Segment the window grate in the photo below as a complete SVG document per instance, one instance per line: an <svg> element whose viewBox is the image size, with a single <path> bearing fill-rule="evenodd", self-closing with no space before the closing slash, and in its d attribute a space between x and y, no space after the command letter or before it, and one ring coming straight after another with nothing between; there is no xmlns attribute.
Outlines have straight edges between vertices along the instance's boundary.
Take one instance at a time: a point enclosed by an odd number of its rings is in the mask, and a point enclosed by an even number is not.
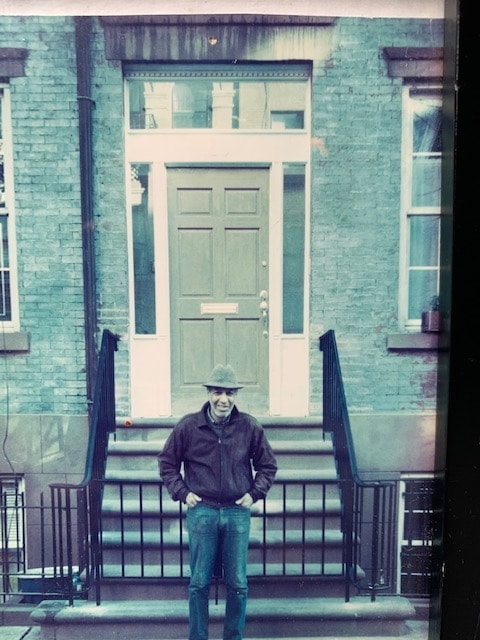
<svg viewBox="0 0 480 640"><path fill-rule="evenodd" d="M401 493L403 500L401 512L402 519L400 549L400 582L402 594L412 596L430 596L435 582L439 576L440 567L439 554L439 544L442 520L442 509L439 482L432 477L406 479L402 482L403 488Z"/></svg>
<svg viewBox="0 0 480 640"><path fill-rule="evenodd" d="M25 506L24 481L21 477L0 476L0 547L2 551L9 550L17 550L23 548L25 536L24 527L24 510Z"/></svg>

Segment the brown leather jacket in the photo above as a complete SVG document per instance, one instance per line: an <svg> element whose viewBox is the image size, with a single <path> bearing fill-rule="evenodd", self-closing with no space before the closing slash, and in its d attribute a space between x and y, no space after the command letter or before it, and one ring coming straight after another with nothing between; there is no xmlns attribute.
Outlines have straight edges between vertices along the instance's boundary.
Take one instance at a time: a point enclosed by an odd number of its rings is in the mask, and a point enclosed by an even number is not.
<svg viewBox="0 0 480 640"><path fill-rule="evenodd" d="M158 458L160 475L172 499L184 502L188 493L192 491L201 497L204 504L217 507L231 505L246 493L250 493L254 502L264 497L272 485L277 471L277 464L275 456L261 425L252 415L240 412L234 407L229 421L223 428L221 438L218 437L208 422L206 413L209 403L207 402L199 412L187 415L180 420L170 434ZM181 468L182 462L184 466L182 477Z"/></svg>

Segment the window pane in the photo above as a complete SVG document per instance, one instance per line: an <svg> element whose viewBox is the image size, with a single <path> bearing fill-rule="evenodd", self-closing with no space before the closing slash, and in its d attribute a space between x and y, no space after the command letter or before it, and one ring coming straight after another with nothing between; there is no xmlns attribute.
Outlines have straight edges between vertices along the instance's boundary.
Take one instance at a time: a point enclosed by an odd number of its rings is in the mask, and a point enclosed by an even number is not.
<svg viewBox="0 0 480 640"><path fill-rule="evenodd" d="M0 215L0 269L5 269L9 268L9 260L8 237L8 225L7 227L8 220L6 215Z"/></svg>
<svg viewBox="0 0 480 640"><path fill-rule="evenodd" d="M173 88L173 128L211 128L212 106L212 90L211 83L203 81L186 81L182 82L176 82ZM161 89L161 83L156 83L159 89Z"/></svg>
<svg viewBox="0 0 480 640"><path fill-rule="evenodd" d="M413 118L413 153L427 153L433 151L440 154L442 147L442 112L440 98L424 98L418 97L415 101L415 112Z"/></svg>
<svg viewBox="0 0 480 640"><path fill-rule="evenodd" d="M287 334L303 333L304 329L304 264L305 242L305 165L284 165L283 241L283 332Z"/></svg>
<svg viewBox="0 0 480 640"><path fill-rule="evenodd" d="M10 276L9 272L4 270L0 270L0 321L9 321L13 318L11 316L10 289Z"/></svg>
<svg viewBox="0 0 480 640"><path fill-rule="evenodd" d="M146 164L131 165L131 186L132 220L134 275L135 321L135 333L140 334L154 334L156 330L155 299L155 291L153 213L149 195L150 165Z"/></svg>
<svg viewBox="0 0 480 640"><path fill-rule="evenodd" d="M421 266L438 266L438 261L440 225L440 217L436 215L428 216L422 216L418 215L409 217L410 231L410 267Z"/></svg>
<svg viewBox="0 0 480 640"><path fill-rule="evenodd" d="M202 77L177 80L163 80L158 78L147 80L128 80L130 115L130 128L135 129L180 128L250 129L304 129L307 81L279 80L225 80L219 81Z"/></svg>
<svg viewBox="0 0 480 640"><path fill-rule="evenodd" d="M442 120L441 101L440 96L424 95L420 94L414 96L413 129L413 142L412 195L411 202L413 207L440 206L441 182Z"/></svg>
<svg viewBox="0 0 480 640"><path fill-rule="evenodd" d="M412 179L412 206L417 207L439 207L441 203L441 159L437 156L418 156L413 158Z"/></svg>
<svg viewBox="0 0 480 640"><path fill-rule="evenodd" d="M5 166L6 143L7 129L5 94L6 89L0 87L0 321L8 322L12 321L12 287L11 260L13 256L10 255L11 250L9 242L11 241L11 235L13 231L11 214L6 207L5 192L5 172L12 167ZM8 162L11 163L11 155L7 155Z"/></svg>
<svg viewBox="0 0 480 640"><path fill-rule="evenodd" d="M5 207L5 194L4 171L4 157L3 140L3 136L2 117L3 119L2 104L3 91L4 90L0 89L0 207Z"/></svg>
<svg viewBox="0 0 480 640"><path fill-rule="evenodd" d="M7 217L1 214L0 219L0 320L5 321L11 320L10 286L9 261L7 226Z"/></svg>
<svg viewBox="0 0 480 640"><path fill-rule="evenodd" d="M435 152L440 153L442 149L441 125L442 121L441 105L439 99L429 99L420 97L415 100L415 110L413 124L413 152L418 153Z"/></svg>
<svg viewBox="0 0 480 640"><path fill-rule="evenodd" d="M435 268L434 270L410 270L409 281L409 304L408 315L409 319L420 319L422 311L428 311L430 307L430 302L433 296L437 294L438 290L438 272Z"/></svg>

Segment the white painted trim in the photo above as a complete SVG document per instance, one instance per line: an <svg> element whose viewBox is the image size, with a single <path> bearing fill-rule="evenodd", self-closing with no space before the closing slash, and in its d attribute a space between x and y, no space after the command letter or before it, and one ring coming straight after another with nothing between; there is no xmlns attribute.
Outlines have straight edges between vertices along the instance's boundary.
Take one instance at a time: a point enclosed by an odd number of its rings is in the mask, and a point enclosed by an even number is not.
<svg viewBox="0 0 480 640"><path fill-rule="evenodd" d="M340 17L433 18L443 18L445 13L444 0L341 0L266 0L244 0L239 4L224 0L163 0L159 3L151 0L102 0L101 12L98 3L91 0L51 0L17 0L13 2L2 0L0 4L0 15L74 15L112 16L131 15L179 15L226 14L279 15Z"/></svg>
<svg viewBox="0 0 480 640"><path fill-rule="evenodd" d="M402 129L400 217L399 226L400 230L399 249L399 288L398 311L398 327L400 331L416 332L420 330L421 320L408 320L409 270L409 256L410 250L408 232L408 220L411 216L424 214L441 215L441 207L413 207L412 203L413 151L413 117L415 98L411 94L412 84L403 85L402 92ZM441 92L441 86L427 83L429 89L437 89ZM422 85L418 84L415 88L420 89ZM440 254L437 261L440 267ZM438 249L440 253L440 242Z"/></svg>
<svg viewBox="0 0 480 640"><path fill-rule="evenodd" d="M271 166L270 182L269 240L269 322L269 391L270 411L271 415L281 415L281 394L282 388L281 375L282 361L281 357L282 339L282 301L280 293L282 289L283 220L283 165L279 162L273 162Z"/></svg>
<svg viewBox="0 0 480 640"><path fill-rule="evenodd" d="M412 140L413 134L410 97L410 86L404 86L402 89L402 121L401 168L401 178L400 215L399 226L400 230L399 243L399 289L398 312L398 329L403 332L406 328L408 304L408 233L407 212L410 205L411 191Z"/></svg>
<svg viewBox="0 0 480 640"><path fill-rule="evenodd" d="M270 411L271 415L308 415L308 361L309 349L308 312L309 234L306 234L305 297L306 305L304 334L292 336L282 334L281 310L282 238L282 220L283 162L301 162L306 164L307 186L310 169L310 154L309 135L305 132L295 136L280 134L224 134L201 133L197 135L177 136L171 134L158 136L156 132L153 136L149 134L130 136L126 145L126 162L152 162L151 187L154 200L159 205L155 217L155 252L157 331L155 336L136 335L132 325L130 336L131 364L131 413L133 417L153 417L170 415L170 343L168 249L167 184L167 166L176 163L192 166L246 166L256 163L270 166L269 225L269 244L270 278L269 287L270 321L269 331ZM132 265L131 224L129 220L129 264ZM309 194L307 193L307 207L306 225L309 229ZM130 287L133 283L133 273L129 267ZM215 134L215 144L211 143Z"/></svg>
<svg viewBox="0 0 480 640"><path fill-rule="evenodd" d="M166 164L178 163L196 165L216 164L246 166L256 163L270 164L282 155L277 155L288 145L288 162L304 162L310 157L305 155L309 147L308 134L304 131L287 132L281 134L267 130L255 132L225 132L198 130L155 130L142 134L138 132L128 137L126 144L129 161L146 163L160 160ZM215 135L215 145L212 144L212 135ZM146 136L148 136L149 144L145 145Z"/></svg>

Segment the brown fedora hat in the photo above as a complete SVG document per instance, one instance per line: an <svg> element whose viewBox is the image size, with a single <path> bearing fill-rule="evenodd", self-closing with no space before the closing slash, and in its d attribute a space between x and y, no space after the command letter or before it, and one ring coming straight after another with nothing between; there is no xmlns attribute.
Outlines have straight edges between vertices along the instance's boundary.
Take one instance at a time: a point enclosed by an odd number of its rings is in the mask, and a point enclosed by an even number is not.
<svg viewBox="0 0 480 640"><path fill-rule="evenodd" d="M206 387L214 387L228 389L239 389L244 387L238 384L235 372L232 366L228 364L224 365L218 365L215 366L206 382L202 385Z"/></svg>

